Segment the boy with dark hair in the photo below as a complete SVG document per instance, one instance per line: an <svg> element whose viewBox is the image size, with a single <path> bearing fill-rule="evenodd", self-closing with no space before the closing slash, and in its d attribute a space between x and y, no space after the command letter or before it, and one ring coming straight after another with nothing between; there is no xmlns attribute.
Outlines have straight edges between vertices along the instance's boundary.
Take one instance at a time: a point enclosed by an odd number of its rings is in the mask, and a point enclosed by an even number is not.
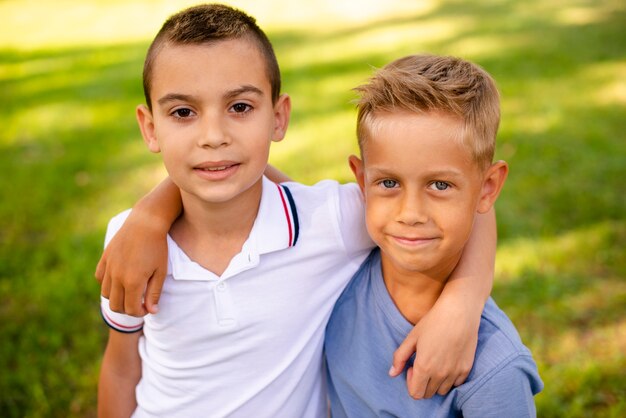
<svg viewBox="0 0 626 418"><path fill-rule="evenodd" d="M532 417L536 415L533 397L543 386L530 352L522 343L512 323L490 297L482 314L474 365L466 382L445 395L416 401L407 395L402 381L385 379L387 359L412 328L433 306L460 258L471 231L476 215L490 211L507 177L508 167L504 161L492 162L500 114L498 93L493 79L478 66L456 58L424 55L400 58L379 70L367 84L356 89L362 94L358 106L357 133L362 157L350 156L350 163L365 200L367 230L378 247L371 253L336 303L327 328L325 346L333 418L348 417L414 416L423 417Z"/></svg>
<svg viewBox="0 0 626 418"><path fill-rule="evenodd" d="M271 142L284 138L290 114L290 97L280 93L280 75L271 44L250 16L224 5L202 5L185 10L168 19L150 47L144 71L146 105L138 106L136 114L144 141L152 152L161 152L170 179L146 200L145 208L154 205L157 216L145 216L151 209L122 213L110 221L106 241L125 242L119 231L130 230L130 240L150 240L141 224L162 232L165 249L157 254L166 274L159 309L141 319L116 312L126 305L138 306L141 293L128 294L127 289L145 289L146 275L131 277L131 287L106 273L103 286L102 317L111 328L102 366L99 390L99 411L101 416L263 416L320 417L326 415L326 393L323 380L322 355L324 331L334 303L373 246L363 223L363 203L358 187L325 180L312 187L292 183L277 185L264 176ZM492 217L487 217L473 236L474 248L464 253L465 266L456 270L454 283L447 286L448 302L441 305L448 317L434 315L411 335L434 344L451 346L444 356L425 349L426 355L442 358L443 380L426 382L418 391L441 390L463 375L464 367L458 367L458 352L473 354L477 315L490 290L495 242ZM140 272L155 271L123 251L122 258L112 257L105 271L115 270L119 260ZM432 323L451 322L447 335L434 338ZM130 224L121 228L127 216Z"/></svg>

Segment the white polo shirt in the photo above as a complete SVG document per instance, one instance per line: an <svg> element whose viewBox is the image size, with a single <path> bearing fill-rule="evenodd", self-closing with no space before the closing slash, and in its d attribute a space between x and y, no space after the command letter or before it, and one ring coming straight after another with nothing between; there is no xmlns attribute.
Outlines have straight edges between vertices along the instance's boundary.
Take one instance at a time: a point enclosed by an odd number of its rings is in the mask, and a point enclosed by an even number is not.
<svg viewBox="0 0 626 418"><path fill-rule="evenodd" d="M107 299L103 299L102 315L110 327L125 332L144 330L138 346L142 361L142 378L136 389L138 406L134 417L327 417L326 391L323 380L322 357L324 331L335 302L373 246L364 225L364 209L361 194L356 185L340 185L333 181L323 181L311 187L289 182L279 186L264 178L262 196L258 215L249 236L240 253L233 258L222 276L217 276L189 259L168 235L169 261L158 314L137 318L110 312ZM107 233L107 243L120 227L129 211L112 218Z"/></svg>

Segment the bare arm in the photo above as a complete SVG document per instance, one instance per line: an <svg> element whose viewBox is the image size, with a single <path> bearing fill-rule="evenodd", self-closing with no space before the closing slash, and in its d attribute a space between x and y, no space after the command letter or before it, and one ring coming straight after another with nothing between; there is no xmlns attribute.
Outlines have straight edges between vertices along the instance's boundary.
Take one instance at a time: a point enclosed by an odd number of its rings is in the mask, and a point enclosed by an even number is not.
<svg viewBox="0 0 626 418"><path fill-rule="evenodd" d="M155 314L158 310L158 302L167 270L167 249L166 236L171 226L182 210L180 192L175 184L168 178L138 202L122 227L107 246L97 266L96 277L102 284L102 295L108 298L112 311L138 316L142 316L149 312ZM292 180L273 166L268 165L264 173L269 179L278 183ZM145 301L141 302L145 291Z"/></svg>
<svg viewBox="0 0 626 418"><path fill-rule="evenodd" d="M279 183L292 181L292 179L290 178L284 173L279 170L275 167L271 165L268 164L264 172L264 175L273 182L275 183Z"/></svg>
<svg viewBox="0 0 626 418"><path fill-rule="evenodd" d="M473 365L481 314L492 287L493 282L497 236L495 213L493 208L484 215L477 215L472 233L460 261L435 305L418 323L394 354L390 376L396 376L402 372L407 361L415 351L416 355L413 367L407 371L407 385L410 395L417 399L428 398L437 393L444 395L455 385L459 385L464 382Z"/></svg>
<svg viewBox="0 0 626 418"><path fill-rule="evenodd" d="M98 388L98 417L103 418L127 418L131 416L136 407L135 389L141 377L141 361L138 351L138 342L141 332L125 334L110 329L108 342L102 362Z"/></svg>
<svg viewBox="0 0 626 418"><path fill-rule="evenodd" d="M140 199L123 225L107 246L97 266L96 277L102 284L102 295L109 298L111 310L137 316L142 316L149 312L154 314L158 309L158 301L167 269L167 244L166 237L171 225L179 215L182 209L179 189L168 177L147 195ZM145 307L142 302L145 292Z"/></svg>

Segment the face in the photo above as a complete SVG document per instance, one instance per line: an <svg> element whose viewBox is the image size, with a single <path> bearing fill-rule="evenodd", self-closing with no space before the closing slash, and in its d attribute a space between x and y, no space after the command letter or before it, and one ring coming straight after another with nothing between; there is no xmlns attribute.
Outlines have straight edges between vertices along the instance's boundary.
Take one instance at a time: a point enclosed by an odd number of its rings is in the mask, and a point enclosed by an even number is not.
<svg viewBox="0 0 626 418"><path fill-rule="evenodd" d="M145 141L152 152L162 152L163 161L170 177L179 186L184 201L188 204L192 200L209 204L219 204L227 202L241 202L253 194L260 197L261 179L268 160L270 142L283 139L288 122L290 105L288 96L281 96L276 104L272 103L270 84L261 54L249 41L239 39L199 45L166 45L156 58L153 68L151 93L152 112L145 106L138 106L137 117Z"/></svg>
<svg viewBox="0 0 626 418"><path fill-rule="evenodd" d="M352 155L350 162L365 198L367 229L372 238L381 249L385 277L392 275L414 276L418 272L443 281L448 276L458 261L472 228L475 213L488 210L482 198L485 174L471 158L470 151L453 137L461 130L461 122L449 116L435 113L421 114L395 112L376 116L369 129L370 135L363 145L363 162Z"/></svg>

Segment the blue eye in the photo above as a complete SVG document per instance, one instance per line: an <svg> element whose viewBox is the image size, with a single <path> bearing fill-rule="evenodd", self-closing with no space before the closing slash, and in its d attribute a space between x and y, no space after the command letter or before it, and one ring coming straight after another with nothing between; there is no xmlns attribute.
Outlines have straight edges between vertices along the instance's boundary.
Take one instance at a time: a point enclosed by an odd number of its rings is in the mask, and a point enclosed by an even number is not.
<svg viewBox="0 0 626 418"><path fill-rule="evenodd" d="M442 181L436 181L431 184L431 188L433 188L439 191L442 191L447 190L450 186L450 184L446 182Z"/></svg>
<svg viewBox="0 0 626 418"><path fill-rule="evenodd" d="M392 188L396 187L398 184L398 182L394 180L388 179L384 179L380 184L385 188L391 189Z"/></svg>

